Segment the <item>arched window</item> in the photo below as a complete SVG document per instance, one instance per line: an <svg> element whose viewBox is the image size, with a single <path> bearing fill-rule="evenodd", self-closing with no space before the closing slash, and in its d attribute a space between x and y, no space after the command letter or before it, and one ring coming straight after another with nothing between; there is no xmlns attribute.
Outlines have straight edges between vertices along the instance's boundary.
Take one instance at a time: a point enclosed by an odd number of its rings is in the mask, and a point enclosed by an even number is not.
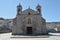
<svg viewBox="0 0 60 40"><path fill-rule="evenodd" d="M28 18L28 24L31 24L31 20L32 19Z"/></svg>

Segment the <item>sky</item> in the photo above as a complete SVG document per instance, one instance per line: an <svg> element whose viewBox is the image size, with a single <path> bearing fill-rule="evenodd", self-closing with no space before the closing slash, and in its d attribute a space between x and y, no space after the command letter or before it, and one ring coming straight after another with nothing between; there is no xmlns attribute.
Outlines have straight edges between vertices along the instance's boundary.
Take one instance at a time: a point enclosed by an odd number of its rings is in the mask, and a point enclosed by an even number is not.
<svg viewBox="0 0 60 40"><path fill-rule="evenodd" d="M7 19L11 19L16 17L17 11L17 5L20 3L22 6L23 10L24 10L30 7L31 9L36 10L36 7L39 3L41 6L41 12L42 10L41 14L42 12L42 16L45 20L46 19L47 22L60 22L60 0L0 0L0 17Z"/></svg>

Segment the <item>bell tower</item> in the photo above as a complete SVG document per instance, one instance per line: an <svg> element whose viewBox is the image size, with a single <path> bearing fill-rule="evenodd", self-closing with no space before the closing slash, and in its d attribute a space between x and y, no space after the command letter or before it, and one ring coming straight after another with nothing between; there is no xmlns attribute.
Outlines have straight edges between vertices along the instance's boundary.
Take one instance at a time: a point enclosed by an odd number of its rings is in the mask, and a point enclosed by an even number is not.
<svg viewBox="0 0 60 40"><path fill-rule="evenodd" d="M41 14L41 6L38 4L36 7L37 13L41 15L39 16L43 16Z"/></svg>
<svg viewBox="0 0 60 40"><path fill-rule="evenodd" d="M22 10L22 6L19 4L17 7L17 13L18 15L21 14Z"/></svg>

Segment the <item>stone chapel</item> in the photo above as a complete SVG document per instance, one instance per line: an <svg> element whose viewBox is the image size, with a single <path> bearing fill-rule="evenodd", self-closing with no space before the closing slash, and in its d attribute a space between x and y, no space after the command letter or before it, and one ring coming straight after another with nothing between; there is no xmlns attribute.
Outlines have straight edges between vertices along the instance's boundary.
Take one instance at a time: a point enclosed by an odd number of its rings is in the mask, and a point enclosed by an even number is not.
<svg viewBox="0 0 60 40"><path fill-rule="evenodd" d="M15 35L37 35L48 34L47 30L46 25L45 19L42 17L41 10L41 6L39 4L36 6L36 10L30 9L32 8L27 8L27 9L22 11L22 6L19 4L17 7L17 14L14 20L13 21L12 34Z"/></svg>

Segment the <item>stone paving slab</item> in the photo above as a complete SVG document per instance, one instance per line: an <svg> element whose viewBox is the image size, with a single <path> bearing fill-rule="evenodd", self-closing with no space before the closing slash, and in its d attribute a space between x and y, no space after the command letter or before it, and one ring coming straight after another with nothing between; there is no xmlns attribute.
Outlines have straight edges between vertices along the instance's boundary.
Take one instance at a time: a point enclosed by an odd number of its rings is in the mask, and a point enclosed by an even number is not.
<svg viewBox="0 0 60 40"><path fill-rule="evenodd" d="M21 36L16 35L12 35L11 38L48 38L49 36L50 35L38 36L25 36L21 35Z"/></svg>

